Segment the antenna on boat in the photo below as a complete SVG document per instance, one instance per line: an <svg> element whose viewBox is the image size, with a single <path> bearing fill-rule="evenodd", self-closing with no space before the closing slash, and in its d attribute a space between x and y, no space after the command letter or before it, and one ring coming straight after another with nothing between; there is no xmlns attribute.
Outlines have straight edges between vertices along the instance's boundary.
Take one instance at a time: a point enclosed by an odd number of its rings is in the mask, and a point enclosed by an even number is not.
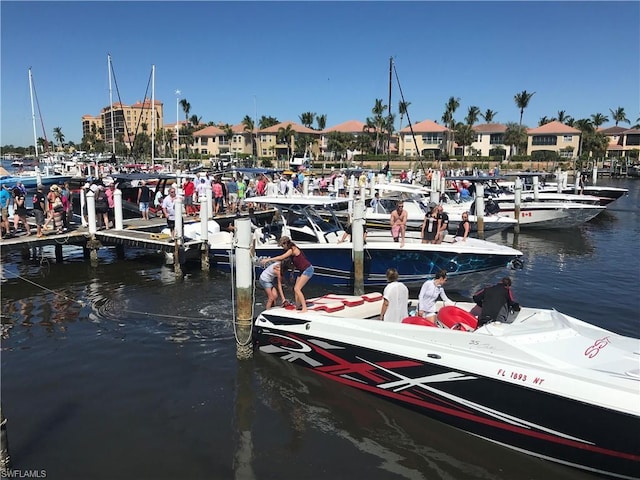
<svg viewBox="0 0 640 480"><path fill-rule="evenodd" d="M33 87L32 74L31 67L29 67L28 72L30 91L31 107L32 121L34 140L35 151L35 155L36 161L38 158L38 147L36 125L34 103Z"/></svg>
<svg viewBox="0 0 640 480"><path fill-rule="evenodd" d="M108 55L109 89L110 111L111 129L112 154L115 155L115 129L113 108L112 87L111 57L109 53Z"/></svg>
<svg viewBox="0 0 640 480"><path fill-rule="evenodd" d="M152 168L154 167L155 153L155 130L156 120L155 97L155 65L152 65L152 95L151 104L152 102L151 109L152 124L151 135L151 144L152 148L151 155L151 164Z"/></svg>
<svg viewBox="0 0 640 480"><path fill-rule="evenodd" d="M423 171L426 171L421 157L421 153L417 144L416 136L415 135L409 113L408 108L406 108L405 112L407 116L407 120L414 143L416 149L416 153L418 157L418 160ZM401 85L400 86L399 78L397 73L397 69L393 65L393 69L395 73L396 81L398 85L399 93L400 93L401 101L406 104Z"/></svg>
<svg viewBox="0 0 640 480"><path fill-rule="evenodd" d="M392 93L392 84L393 62L393 57L390 57L389 70L389 78L388 105L388 115L387 128L388 132L387 145L387 165L391 164L390 163L390 148L392 129L392 124L391 126L392 118L392 109L391 105Z"/></svg>

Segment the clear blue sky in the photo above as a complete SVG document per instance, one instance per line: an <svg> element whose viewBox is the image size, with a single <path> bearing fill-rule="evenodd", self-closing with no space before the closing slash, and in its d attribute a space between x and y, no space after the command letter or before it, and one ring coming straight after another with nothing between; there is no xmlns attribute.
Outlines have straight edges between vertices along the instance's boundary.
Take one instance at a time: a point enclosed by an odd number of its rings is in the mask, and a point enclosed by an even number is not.
<svg viewBox="0 0 640 480"><path fill-rule="evenodd" d="M32 67L36 91L48 138L55 127L61 127L67 141L81 142L81 115L97 115L109 102L107 56L110 52L121 101L127 105L143 99L153 64L156 68L155 97L165 104L165 123L176 122L176 89L191 103L191 112L206 121L236 124L246 115L266 115L298 122L300 113L310 111L327 115L327 127L352 119L365 120L378 97L387 103L389 57L393 56L412 122L440 119L449 96L461 97L461 106L454 117L462 121L470 104L499 112L495 120L504 123L520 119L512 97L523 90L536 92L525 112L524 123L534 127L541 116L555 116L560 109L577 119L623 107L633 125L640 114L640 3L634 2L102 2L59 2L1 1L1 145L33 145L33 133L27 68ZM393 111L397 111L399 92L395 85L392 96ZM43 136L39 119L36 134ZM113 85L114 102L119 98Z"/></svg>

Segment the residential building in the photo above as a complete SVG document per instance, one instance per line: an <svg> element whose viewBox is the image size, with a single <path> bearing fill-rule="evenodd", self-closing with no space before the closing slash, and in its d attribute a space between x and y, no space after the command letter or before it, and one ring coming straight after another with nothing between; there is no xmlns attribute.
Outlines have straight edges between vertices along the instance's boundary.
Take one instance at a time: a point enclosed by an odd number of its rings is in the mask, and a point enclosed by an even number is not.
<svg viewBox="0 0 640 480"><path fill-rule="evenodd" d="M527 155L532 155L536 152L554 152L563 158L570 158L577 157L579 154L581 131L575 128L565 125L558 121L553 121L536 128L531 128L527 130L528 139L527 150Z"/></svg>
<svg viewBox="0 0 640 480"><path fill-rule="evenodd" d="M286 158L302 149L301 154L304 149L299 138L296 146L296 137L301 135L308 135L310 142L307 146L307 150L310 150L312 157L318 157L320 150L320 143L322 132L312 129L291 121L286 121L258 131L258 141L259 157L277 159ZM291 137L289 145L280 142L278 138L278 133L282 127L286 129L289 125L294 133Z"/></svg>
<svg viewBox="0 0 640 480"><path fill-rule="evenodd" d="M427 158L439 159L441 153L446 150L447 133L450 131L447 127L437 124L435 121L427 119L412 126L403 128L399 133L399 154L409 157L423 156Z"/></svg>
<svg viewBox="0 0 640 480"><path fill-rule="evenodd" d="M473 126L473 129L476 133L476 140L471 144L471 148L478 152L478 156L484 157L499 156L505 157L509 147L504 142L505 133L507 129L506 125L498 123L488 123Z"/></svg>
<svg viewBox="0 0 640 480"><path fill-rule="evenodd" d="M629 157L632 150L640 150L640 129L626 129L625 127L615 126L605 128L599 128L598 131L606 135L609 141L606 156L611 158L616 157Z"/></svg>
<svg viewBox="0 0 640 480"><path fill-rule="evenodd" d="M336 153L328 150L328 145L330 134L335 132L352 135L356 138L362 134L366 125L362 121L356 120L350 120L323 130L320 138L319 149L320 152L326 159L333 160ZM347 156L350 161L352 156L361 153L356 150L352 151L347 149Z"/></svg>
<svg viewBox="0 0 640 480"><path fill-rule="evenodd" d="M163 103L156 100L153 109L151 100L147 98L132 105L127 105L117 102L102 109L99 116L83 115L82 120L83 136L93 132L93 125L96 125L97 138L103 140L107 144L111 144L114 138L121 138L127 143L133 140L136 134L144 132L151 136L154 120L156 132L163 129Z"/></svg>

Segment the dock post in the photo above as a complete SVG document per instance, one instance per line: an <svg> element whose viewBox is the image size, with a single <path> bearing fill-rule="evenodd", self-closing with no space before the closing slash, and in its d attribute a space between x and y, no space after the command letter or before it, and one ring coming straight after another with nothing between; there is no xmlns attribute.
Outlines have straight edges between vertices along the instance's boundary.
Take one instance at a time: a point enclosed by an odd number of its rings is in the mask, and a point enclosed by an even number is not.
<svg viewBox="0 0 640 480"><path fill-rule="evenodd" d="M534 176L533 179L533 183L534 199L535 201L539 201L539 178L538 176Z"/></svg>
<svg viewBox="0 0 640 480"><path fill-rule="evenodd" d="M211 184L209 180L207 180L205 185L206 189L205 188L207 203L206 201L207 209L207 220L213 218L213 199L212 188Z"/></svg>
<svg viewBox="0 0 640 480"><path fill-rule="evenodd" d="M355 190L354 177L355 176L351 175L348 181L349 182L348 187L348 216L350 221L352 221L353 217L354 209L353 211L353 206L355 194Z"/></svg>
<svg viewBox="0 0 640 480"><path fill-rule="evenodd" d="M305 196L309 196L309 178L308 176L304 176L303 187L303 195Z"/></svg>
<svg viewBox="0 0 640 480"><path fill-rule="evenodd" d="M202 244L201 245L201 270L208 272L210 267L209 260L208 226L207 211L208 209L206 196L201 199L200 210L199 214L200 218L201 232L200 232Z"/></svg>
<svg viewBox="0 0 640 480"><path fill-rule="evenodd" d="M364 294L364 225L365 221L364 214L364 201L360 199L355 202L354 211L354 215L352 225L352 239L354 266L354 295L358 296Z"/></svg>
<svg viewBox="0 0 640 480"><path fill-rule="evenodd" d="M437 170L433 170L432 175L430 189L431 189L430 196L430 201L434 203L439 203L440 197L438 191L440 180L440 172Z"/></svg>
<svg viewBox="0 0 640 480"><path fill-rule="evenodd" d="M515 233L520 233L520 212L522 189L522 180L518 176L515 181L514 209L514 217L517 222L514 228Z"/></svg>
<svg viewBox="0 0 640 480"><path fill-rule="evenodd" d="M597 184L597 180L598 170L597 164L594 163L593 169L592 172L592 184L595 185Z"/></svg>
<svg viewBox="0 0 640 480"><path fill-rule="evenodd" d="M122 199L122 191L119 189L115 189L113 196L114 200L114 220L115 224L114 226L116 231L123 230L123 222Z"/></svg>
<svg viewBox="0 0 640 480"><path fill-rule="evenodd" d="M253 354L252 337L252 318L253 302L252 298L253 268L251 257L250 245L251 239L251 224L249 218L237 218L234 223L236 235L235 257L236 261L235 269L236 293L236 316L235 323L236 345L237 349L236 354L238 360L243 360L252 358Z"/></svg>
<svg viewBox="0 0 640 480"><path fill-rule="evenodd" d="M87 189L83 187L81 189L79 194L80 198L80 210L81 224L83 227L87 227L88 225L86 218L87 208L87 200L86 202Z"/></svg>
<svg viewBox="0 0 640 480"><path fill-rule="evenodd" d="M42 175L39 166L36 166L35 168L36 178L36 182L37 186L42 186Z"/></svg>
<svg viewBox="0 0 640 480"><path fill-rule="evenodd" d="M7 420L4 416L2 411L2 407L0 405L0 471L5 472L11 469L11 462L10 458L8 441L7 428Z"/></svg>
<svg viewBox="0 0 640 480"><path fill-rule="evenodd" d="M89 191L86 196L87 204L87 209L88 223L89 233L93 236L97 233L96 222L95 199L95 194L91 191Z"/></svg>
<svg viewBox="0 0 640 480"><path fill-rule="evenodd" d="M177 278L182 278L183 274L181 267L181 250L183 238L183 224L182 199L180 196L176 196L174 203L175 222L174 233L174 273Z"/></svg>
<svg viewBox="0 0 640 480"><path fill-rule="evenodd" d="M484 200L484 186L480 181L476 186L476 198L475 203L476 207L475 211L476 211L477 226L478 236L480 239L484 239L484 213L485 209Z"/></svg>

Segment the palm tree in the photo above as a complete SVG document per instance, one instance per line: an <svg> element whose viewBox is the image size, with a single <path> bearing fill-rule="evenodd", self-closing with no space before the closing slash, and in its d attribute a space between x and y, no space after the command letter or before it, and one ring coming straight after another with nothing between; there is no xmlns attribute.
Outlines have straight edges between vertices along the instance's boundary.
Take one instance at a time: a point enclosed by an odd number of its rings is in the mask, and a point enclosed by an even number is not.
<svg viewBox="0 0 640 480"><path fill-rule="evenodd" d="M514 96L514 100L517 106L520 110L520 116L519 125L522 126L522 122L524 110L528 107L529 102L535 93L535 92L530 93L525 90L520 93ZM517 155L517 146L515 152Z"/></svg>
<svg viewBox="0 0 640 480"><path fill-rule="evenodd" d="M486 123L492 123L498 112L494 112L493 110L489 109L487 109L484 114L481 114Z"/></svg>
<svg viewBox="0 0 640 480"><path fill-rule="evenodd" d="M291 124L289 124L285 127L279 127L277 134L277 139L278 143L285 143L287 146L287 158L291 158L291 147L292 139L296 133L293 129Z"/></svg>
<svg viewBox="0 0 640 480"><path fill-rule="evenodd" d="M630 122L627 117L623 107L618 107L616 110L610 109L611 116L614 121L616 127L621 122L626 123L630 123Z"/></svg>
<svg viewBox="0 0 640 480"><path fill-rule="evenodd" d="M321 131L325 129L326 127L327 117L326 113L321 115L316 115L316 119L317 129Z"/></svg>
<svg viewBox="0 0 640 480"><path fill-rule="evenodd" d="M244 128L244 132L250 133L252 140L253 147L252 150L254 158L257 159L258 155L257 154L258 150L257 145L257 132L255 132L255 126L254 121L249 115L245 115L242 121Z"/></svg>
<svg viewBox="0 0 640 480"><path fill-rule="evenodd" d="M64 149L64 144L63 144L65 137L62 131L61 127L56 127L53 129L54 137L59 144L62 149Z"/></svg>
<svg viewBox="0 0 640 480"><path fill-rule="evenodd" d="M446 141L447 149L447 153L451 155L452 151L453 144L455 137L455 132L454 134L456 123L454 118L454 114L460 104L460 98L451 96L445 105L445 112L443 113L442 120L445 125L450 129L446 134L447 138Z"/></svg>
<svg viewBox="0 0 640 480"><path fill-rule="evenodd" d="M525 109L527 108L530 101L535 92L530 93L525 90L520 93L514 96L514 100L517 106L520 110L520 118L519 125L522 125L523 114Z"/></svg>
<svg viewBox="0 0 640 480"><path fill-rule="evenodd" d="M198 116L194 114L189 117L188 122L195 127L197 127L200 125L202 117L198 117Z"/></svg>
<svg viewBox="0 0 640 480"><path fill-rule="evenodd" d="M185 115L185 121L187 121L188 122L190 110L191 110L191 106L189 102L188 102L186 98L182 98L179 103L181 106Z"/></svg>
<svg viewBox="0 0 640 480"><path fill-rule="evenodd" d="M480 109L476 106L469 106L467 116L465 117L465 121L469 126L473 126L477 121L480 115Z"/></svg>
<svg viewBox="0 0 640 480"><path fill-rule="evenodd" d="M506 125L506 129L504 139L504 143L513 147L517 150L518 148L523 147L526 149L527 141L527 136L526 127L521 125L514 122L508 122Z"/></svg>
<svg viewBox="0 0 640 480"><path fill-rule="evenodd" d="M566 124L566 122L570 117L571 116L567 115L565 110L559 110L557 113L557 121L562 122L560 123Z"/></svg>
<svg viewBox="0 0 640 480"><path fill-rule="evenodd" d="M223 131L226 139L228 143L228 153L231 153L231 143L234 133L231 125L227 124L225 124L222 128Z"/></svg>
<svg viewBox="0 0 640 480"><path fill-rule="evenodd" d="M388 121L384 118L384 114L388 107L384 104L382 99L376 99L374 106L371 111L374 115L373 118L367 118L367 121L365 122L369 128L374 128L376 136L375 145L375 153L378 154L380 143L379 138L381 133L384 129L387 122Z"/></svg>
<svg viewBox="0 0 640 480"><path fill-rule="evenodd" d="M544 116L540 118L538 122L538 126L541 126L549 123L553 121L555 121L551 118L546 117L548 116Z"/></svg>
<svg viewBox="0 0 640 480"><path fill-rule="evenodd" d="M400 116L400 122L399 131L403 130L402 129L402 125L404 116L407 115L408 108L411 103L411 102L404 101L400 101L398 105L398 109Z"/></svg>
<svg viewBox="0 0 640 480"><path fill-rule="evenodd" d="M310 129L312 125L314 120L315 114L314 112L303 112L299 117L301 124Z"/></svg>
<svg viewBox="0 0 640 480"><path fill-rule="evenodd" d="M603 114L600 113L596 113L591 115L591 120L596 129L605 123L609 121L609 118Z"/></svg>

